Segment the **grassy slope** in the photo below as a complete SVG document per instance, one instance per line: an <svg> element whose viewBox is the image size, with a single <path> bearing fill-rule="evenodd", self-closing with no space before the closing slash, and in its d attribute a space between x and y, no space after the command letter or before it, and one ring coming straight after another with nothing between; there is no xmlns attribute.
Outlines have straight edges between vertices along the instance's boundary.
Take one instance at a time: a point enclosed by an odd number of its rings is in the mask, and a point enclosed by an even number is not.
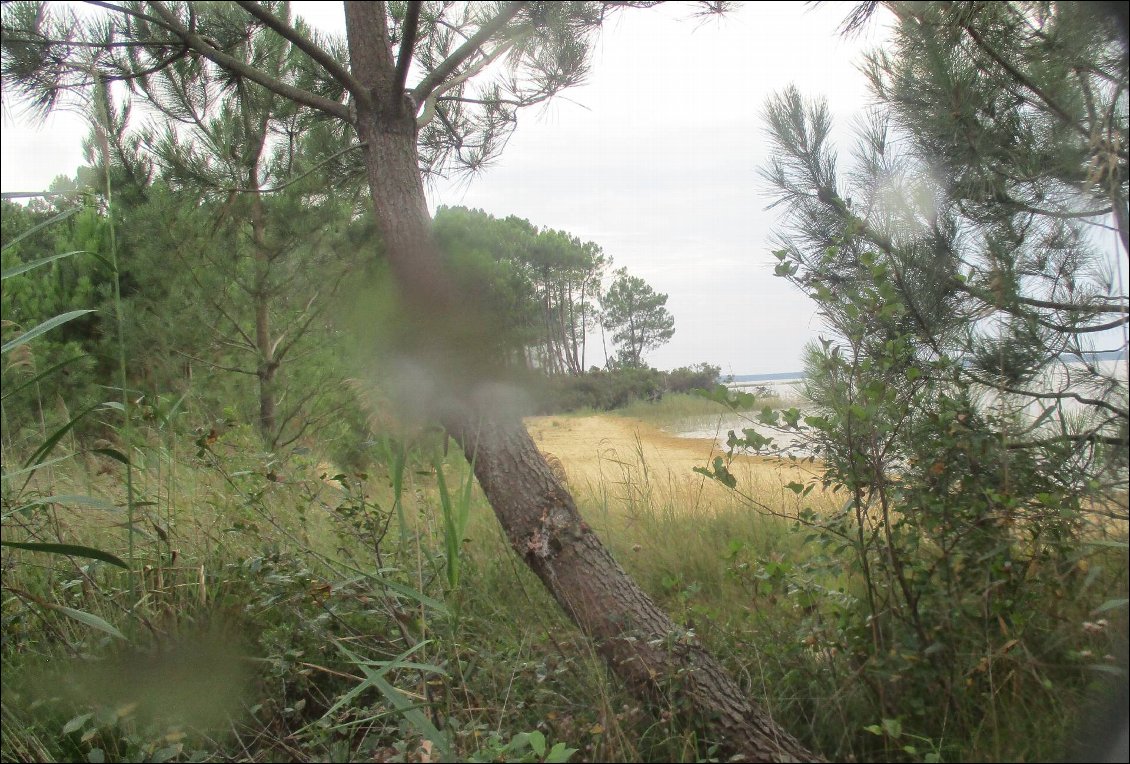
<svg viewBox="0 0 1130 764"><path fill-rule="evenodd" d="M166 435L135 451L140 497L135 576L89 560L4 550L3 760L184 758L428 760L420 729L433 723L453 732L451 756L489 760L540 760L521 733L535 731L579 749L573 760L694 760L710 753L673 706L653 716L620 691L576 632L508 548L481 497L473 493L461 546L461 581L451 588L431 458L410 455L399 495L384 468L367 475L342 475L312 457L294 457L284 465L256 452L251 434L233 429L198 454L192 434ZM1077 711L1078 690L1058 686L1032 698L1019 676L994 687L996 716L968 728L959 740L898 740L868 734L865 691L815 627L806 590L852 588L851 569L808 565L819 551L790 522L803 502L781 487L801 469L749 458L734 467L744 489L764 505L759 509L689 470L713 445L677 440L655 428L699 404L673 401L645 411L648 421L614 416L540 418L529 423L536 442L561 460L579 504L633 576L728 664L753 695L830 757L921 759L937 751L947 758L1054 758ZM5 485L5 538L90 544L123 556L126 545L121 510L53 503L28 506L36 497L86 494L120 506L124 493L119 465L102 457L82 457L42 470L22 492ZM362 693L346 699L364 675L390 664L358 665L356 658L394 662L385 677L404 694L388 697L374 679ZM467 475L466 465L452 454L443 468L452 491ZM87 612L122 631L125 641L74 611ZM1110 649L1108 632L1089 635L1098 655ZM832 512L831 498L813 494L803 504ZM393 700L416 710L395 713Z"/></svg>

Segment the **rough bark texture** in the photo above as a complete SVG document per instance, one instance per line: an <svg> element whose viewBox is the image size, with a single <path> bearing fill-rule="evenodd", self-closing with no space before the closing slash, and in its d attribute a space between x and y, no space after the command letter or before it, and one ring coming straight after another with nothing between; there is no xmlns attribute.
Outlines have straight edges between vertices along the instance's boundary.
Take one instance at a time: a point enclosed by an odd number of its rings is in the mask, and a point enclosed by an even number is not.
<svg viewBox="0 0 1130 764"><path fill-rule="evenodd" d="M644 700L667 703L673 694L685 711L704 720L705 729L726 754L747 761L798 761L819 759L775 724L765 711L751 702L721 665L690 638L627 575L582 520L568 491L558 482L518 417L507 413L506 386L494 383L461 331L429 338L420 350L422 368L436 375L459 374L440 388L453 397L439 402L438 416L475 466L476 476L511 543L577 625L591 638L613 672ZM446 324L467 323L456 291L446 277L430 234L430 223L417 158L414 109L404 93L392 92L396 74L388 42L384 3L346 3L347 32L353 73L369 90L369 103L356 102L356 128L368 147L366 159L374 206L390 265L401 292L407 321L424 314L444 315Z"/></svg>

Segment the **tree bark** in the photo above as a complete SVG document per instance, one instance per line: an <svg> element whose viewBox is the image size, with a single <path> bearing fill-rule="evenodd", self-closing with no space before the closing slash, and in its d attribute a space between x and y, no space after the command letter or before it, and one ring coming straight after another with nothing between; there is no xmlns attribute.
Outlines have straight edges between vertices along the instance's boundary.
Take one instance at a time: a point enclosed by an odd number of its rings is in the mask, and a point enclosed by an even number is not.
<svg viewBox="0 0 1130 764"><path fill-rule="evenodd" d="M727 753L745 761L806 761L820 760L776 724L766 711L751 702L721 665L665 613L629 577L578 514L572 497L555 477L520 420L494 415L488 402L482 417L447 417L444 425L474 463L476 476L513 548L537 575L566 613L591 639L611 670L639 697L660 708L674 695L683 697L689 710Z"/></svg>
<svg viewBox="0 0 1130 764"><path fill-rule="evenodd" d="M361 141L366 142L366 165L377 219L392 272L402 295L406 323L425 315L443 317L431 324L433 335L416 338L417 365L433 376L457 375L437 387L447 398L436 403L435 413L474 466L476 476L513 548L539 577L574 622L591 638L613 672L638 696L660 704L675 690L725 753L747 761L798 761L818 759L747 698L721 665L675 624L628 576L582 520L568 491L557 481L517 415L508 412L507 387L495 380L493 366L474 359L482 346L467 345L467 333L451 329L469 322L455 290L446 275L430 233L430 221L418 166L414 107L404 93L394 92L395 71L390 50L384 3L346 3L347 35L353 73L372 95L367 104L357 101L356 126Z"/></svg>
<svg viewBox="0 0 1130 764"><path fill-rule="evenodd" d="M257 158L248 176L253 190L251 206L252 240L256 270L255 287L253 296L255 315L255 340L258 359L256 373L259 385L259 428L264 441L272 448L278 436L276 411L275 378L279 364L275 358L270 326L270 303L271 299L270 278L270 255L267 250L265 214L258 184ZM261 152L261 142L255 156Z"/></svg>

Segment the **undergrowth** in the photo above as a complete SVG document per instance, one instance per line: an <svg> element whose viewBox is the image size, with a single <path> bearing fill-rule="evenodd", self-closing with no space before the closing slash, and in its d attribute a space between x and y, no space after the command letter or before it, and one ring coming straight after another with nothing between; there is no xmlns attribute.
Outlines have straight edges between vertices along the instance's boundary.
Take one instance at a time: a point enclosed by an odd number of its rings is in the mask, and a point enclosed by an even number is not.
<svg viewBox="0 0 1130 764"><path fill-rule="evenodd" d="M104 561L7 548L3 565L3 760L403 760L555 761L703 760L711 757L710 745L679 724L676 709L644 709L611 680L596 654L507 546L477 487L467 494L466 519L456 549L461 576L453 588L437 467L455 504L469 471L461 457L387 443L383 453L402 455L365 473L341 473L309 453L284 459L258 451L249 428L143 433L129 453L135 466L136 599L126 572ZM952 739L919 741L891 721L868 716L873 703L842 646L836 620L858 581L831 549L813 547L800 525L750 509L741 501L703 503L636 463L612 465L604 485L574 487L581 506L634 578L701 639L782 722L831 757L923 760L1049 758L1060 754L1072 734L1080 706L1107 666L1125 627L1117 609L1097 617L1065 601L1045 631L1079 656L1073 665L1044 666L1040 655L1017 652L988 686L977 676L978 692L990 693L993 719L955 719ZM123 465L101 454L78 454L36 474L21 490L4 482L4 539L80 544L124 556L128 550ZM1093 587L1108 589L1125 580L1125 559L1101 553L1091 558Z"/></svg>

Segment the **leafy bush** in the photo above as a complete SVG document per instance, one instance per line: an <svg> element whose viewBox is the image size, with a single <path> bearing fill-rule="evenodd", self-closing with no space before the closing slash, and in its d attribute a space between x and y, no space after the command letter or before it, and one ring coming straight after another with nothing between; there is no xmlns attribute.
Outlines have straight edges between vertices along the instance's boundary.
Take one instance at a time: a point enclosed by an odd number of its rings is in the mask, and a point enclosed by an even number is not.
<svg viewBox="0 0 1130 764"><path fill-rule="evenodd" d="M689 367L680 367L667 372L666 388L667 392L678 393L686 393L696 390L712 390L718 382L721 376L721 368L705 363L700 363Z"/></svg>
<svg viewBox="0 0 1130 764"><path fill-rule="evenodd" d="M686 393L698 389L713 390L720 375L720 368L703 363L690 367L684 367L667 372L645 367L626 367L604 370L594 368L585 374L552 376L536 383L539 413L556 413L583 410L608 411L623 408L636 401L657 401L667 393Z"/></svg>

